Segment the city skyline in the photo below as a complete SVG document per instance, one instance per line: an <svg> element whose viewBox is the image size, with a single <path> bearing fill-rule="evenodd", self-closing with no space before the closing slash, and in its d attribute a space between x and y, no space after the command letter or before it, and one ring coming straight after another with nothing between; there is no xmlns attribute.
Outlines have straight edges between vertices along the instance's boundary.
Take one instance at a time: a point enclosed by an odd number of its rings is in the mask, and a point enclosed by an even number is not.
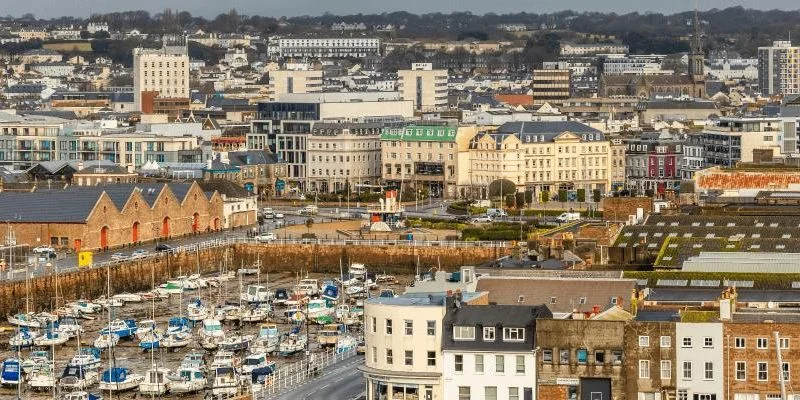
<svg viewBox="0 0 800 400"><path fill-rule="evenodd" d="M797 3L787 0L734 1L712 0L669 2L636 2L632 0L612 0L600 3L581 0L554 1L550 0L508 0L498 4L472 0L438 2L434 4L420 0L410 0L399 4L385 0L375 1L367 5L352 1L343 1L335 4L327 3L322 4L317 0L288 1L284 0L265 2L254 0L236 0L224 3L206 3L183 0L142 0L134 6L127 2L90 0L81 1L77 0L55 3L44 0L36 0L21 3L1 1L7 15L18 16L28 13L34 14L38 18L50 18L63 16L87 17L92 14L140 10L158 13L167 8L183 11L188 11L194 15L212 17L234 8L242 14L272 16L318 16L327 12L337 15L367 14L400 11L406 11L418 14L436 12L470 11L477 14L526 12L535 13L548 13L569 10L625 13L638 12L676 13L692 10L696 5L700 10L719 9L737 6L763 10L779 9L784 10L798 10Z"/></svg>

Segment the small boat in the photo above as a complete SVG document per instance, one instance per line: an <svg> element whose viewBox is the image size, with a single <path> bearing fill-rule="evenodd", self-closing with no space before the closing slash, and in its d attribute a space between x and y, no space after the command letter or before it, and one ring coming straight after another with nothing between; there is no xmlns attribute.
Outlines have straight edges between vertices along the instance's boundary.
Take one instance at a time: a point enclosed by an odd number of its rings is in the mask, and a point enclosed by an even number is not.
<svg viewBox="0 0 800 400"><path fill-rule="evenodd" d="M99 390L104 391L117 392L131 390L137 388L144 379L143 375L134 374L127 368L112 368L104 371L99 384Z"/></svg>
<svg viewBox="0 0 800 400"><path fill-rule="evenodd" d="M201 286L201 282L200 275L194 274L187 277L177 277L183 282L184 290L198 290ZM204 280L201 281L205 282Z"/></svg>
<svg viewBox="0 0 800 400"><path fill-rule="evenodd" d="M383 273L385 274L378 274L375 278L375 282L381 284L381 283L386 284L393 284L397 283L397 279L394 275L390 275Z"/></svg>
<svg viewBox="0 0 800 400"><path fill-rule="evenodd" d="M260 270L256 267L250 267L246 268L240 268L237 270L237 274L240 275L245 276L256 275L259 271Z"/></svg>
<svg viewBox="0 0 800 400"><path fill-rule="evenodd" d="M264 286L260 285L248 285L246 289L240 296L240 300L250 303L265 303L270 301L274 297L274 293Z"/></svg>
<svg viewBox="0 0 800 400"><path fill-rule="evenodd" d="M105 296L101 296L101 297L95 300L94 303L101 306L106 309L112 308L118 308L124 306L124 302L122 300L113 298L106 298Z"/></svg>
<svg viewBox="0 0 800 400"><path fill-rule="evenodd" d="M316 299L308 302L306 307L306 311L307 317L311 319L315 319L320 316L327 315L333 315L335 311L329 304L328 300L320 299Z"/></svg>
<svg viewBox="0 0 800 400"><path fill-rule="evenodd" d="M5 386L17 386L21 383L23 379L20 360L17 358L8 358L4 360L0 366L0 385Z"/></svg>
<svg viewBox="0 0 800 400"><path fill-rule="evenodd" d="M165 348L179 348L188 346L191 342L192 338L191 332L175 332L166 335L161 341L160 347Z"/></svg>
<svg viewBox="0 0 800 400"><path fill-rule="evenodd" d="M166 375L170 382L170 392L182 394L199 392L207 387L207 379L202 369L196 367L186 366L182 366L173 374Z"/></svg>
<svg viewBox="0 0 800 400"><path fill-rule="evenodd" d="M125 339L130 337L134 337L138 328L137 327L136 323L133 319L129 319L123 320L118 319L112 321L104 328L100 330L100 334L107 334L112 333L116 335L121 339Z"/></svg>
<svg viewBox="0 0 800 400"><path fill-rule="evenodd" d="M255 395L261 392L265 389L265 385L268 383L271 378L271 376L275 371L278 367L273 363L273 365L255 369L251 372L250 377L250 391Z"/></svg>
<svg viewBox="0 0 800 400"><path fill-rule="evenodd" d="M341 285L342 283L342 287L346 288L350 286L357 285L359 285L363 282L359 279L354 277L344 280L342 280Z"/></svg>
<svg viewBox="0 0 800 400"><path fill-rule="evenodd" d="M277 350L280 340L280 336L277 325L273 323L260 325L258 337L256 339L256 346L266 353L271 353Z"/></svg>
<svg viewBox="0 0 800 400"><path fill-rule="evenodd" d="M159 290L170 295L173 294L181 294L184 290L184 282L177 280L170 280L165 283L158 286L158 290Z"/></svg>
<svg viewBox="0 0 800 400"><path fill-rule="evenodd" d="M24 373L30 374L52 365L52 358L50 352L45 350L38 350L31 352L28 358L24 359L21 363L21 367Z"/></svg>
<svg viewBox="0 0 800 400"><path fill-rule="evenodd" d="M350 275L363 277L366 273L366 268L364 264L358 263L352 263L349 267L348 271Z"/></svg>
<svg viewBox="0 0 800 400"><path fill-rule="evenodd" d="M337 301L339 298L339 287L334 284L328 284L324 286L321 296L324 299L332 301Z"/></svg>
<svg viewBox="0 0 800 400"><path fill-rule="evenodd" d="M237 394L239 389L239 380L240 382L239 374L233 366L222 366L214 369L214 377L211 388L211 392L212 396L226 397L227 396L233 396Z"/></svg>
<svg viewBox="0 0 800 400"><path fill-rule="evenodd" d="M215 354L210 366L211 369L227 366L238 366L239 360L232 351L224 350L218 350Z"/></svg>
<svg viewBox="0 0 800 400"><path fill-rule="evenodd" d="M194 368L202 370L205 370L205 352L198 351L194 351L186 354L183 359L180 365L181 368Z"/></svg>
<svg viewBox="0 0 800 400"><path fill-rule="evenodd" d="M146 334L155 330L156 328L156 322L151 319L145 319L147 320L142 320L137 323L136 337L141 340Z"/></svg>
<svg viewBox="0 0 800 400"><path fill-rule="evenodd" d="M299 352L305 350L307 343L307 338L305 335L301 335L300 332L299 327L294 327L289 335L280 343L279 347L279 351L282 356L289 356Z"/></svg>
<svg viewBox="0 0 800 400"><path fill-rule="evenodd" d="M239 306L228 304L229 305L218 306L215 312L216 318L226 321L239 321L241 318Z"/></svg>
<svg viewBox="0 0 800 400"><path fill-rule="evenodd" d="M200 337L223 338L225 335L222 326L221 321L214 319L204 319L201 326L200 331Z"/></svg>
<svg viewBox="0 0 800 400"><path fill-rule="evenodd" d="M120 339L116 334L112 333L101 333L98 337L93 343L93 347L100 349L105 349L110 348L117 345Z"/></svg>
<svg viewBox="0 0 800 400"><path fill-rule="evenodd" d="M95 384L99 381L99 375L96 369L85 366L75 365L68 365L64 370L62 375L58 383L60 387L65 389L80 390L85 389Z"/></svg>
<svg viewBox="0 0 800 400"><path fill-rule="evenodd" d="M176 333L182 333L191 331L190 323L187 318L179 317L173 317L169 319L166 334L169 335Z"/></svg>
<svg viewBox="0 0 800 400"><path fill-rule="evenodd" d="M169 391L171 382L167 378L169 371L167 368L153 366L145 373L144 378L140 383L138 387L139 393L143 395L152 395L159 396L163 395Z"/></svg>
<svg viewBox="0 0 800 400"><path fill-rule="evenodd" d="M94 369L100 365L101 359L101 353L100 349L92 348L87 348L85 347L80 349L79 353L72 357L67 366L78 366L87 368Z"/></svg>
<svg viewBox="0 0 800 400"><path fill-rule="evenodd" d="M355 337L347 334L344 334L339 336L335 345L335 353L338 354L345 353L351 351L357 347L358 343Z"/></svg>
<svg viewBox="0 0 800 400"><path fill-rule="evenodd" d="M332 347L336 346L339 338L345 331L345 326L341 324L329 324L323 326L318 332L318 339L320 346L325 347Z"/></svg>
<svg viewBox="0 0 800 400"><path fill-rule="evenodd" d="M126 303L136 303L141 302L145 299L139 294L129 293L120 293L113 296L112 295L112 299L117 299L122 301Z"/></svg>
<svg viewBox="0 0 800 400"><path fill-rule="evenodd" d="M267 304L257 307L253 308L249 308L245 307L240 310L240 315L241 321L246 322L260 322L268 319L271 313L271 310Z"/></svg>
<svg viewBox="0 0 800 400"><path fill-rule="evenodd" d="M319 296L319 285L316 279L302 279L295 289L298 294L305 295L310 297Z"/></svg>
<svg viewBox="0 0 800 400"><path fill-rule="evenodd" d="M358 285L351 285L345 289L345 293L349 296L354 296L365 293L366 289L364 286Z"/></svg>
<svg viewBox="0 0 800 400"><path fill-rule="evenodd" d="M45 326L42 321L37 318L36 314L32 313L19 313L12 316L8 316L7 319L10 324L22 327L33 328L41 328Z"/></svg>
<svg viewBox="0 0 800 400"><path fill-rule="evenodd" d="M73 337L84 332L84 330L77 318L73 316L68 315L58 316L57 325L57 331L67 334L69 337Z"/></svg>
<svg viewBox="0 0 800 400"><path fill-rule="evenodd" d="M9 343L12 348L17 349L22 348L29 347L33 346L35 338L39 336L38 332L32 331L25 327L21 327L16 334L15 334L9 339Z"/></svg>
<svg viewBox="0 0 800 400"><path fill-rule="evenodd" d="M242 374L247 375L251 374L253 370L265 367L270 366L274 367L275 363L274 361L270 361L267 357L267 354L262 352L263 353L254 353L247 356L242 363Z"/></svg>
<svg viewBox="0 0 800 400"><path fill-rule="evenodd" d="M224 350L233 351L237 351L244 350L248 348L253 339L253 335L230 334L218 343L219 347Z"/></svg>
<svg viewBox="0 0 800 400"><path fill-rule="evenodd" d="M79 301L70 302L66 304L66 306L77 312L85 314L92 314L97 313L103 310L103 306L84 300L77 300Z"/></svg>
<svg viewBox="0 0 800 400"><path fill-rule="evenodd" d="M289 299L290 295L287 289L283 288L279 288L277 289L276 289L274 294L273 305L279 306L281 305L285 305Z"/></svg>
<svg viewBox="0 0 800 400"><path fill-rule="evenodd" d="M102 395L95 394L84 391L77 391L64 394L63 400L103 400Z"/></svg>
<svg viewBox="0 0 800 400"><path fill-rule="evenodd" d="M209 317L209 310L202 304L199 298L187 306L187 320L194 322L198 322Z"/></svg>
<svg viewBox="0 0 800 400"><path fill-rule="evenodd" d="M394 290L389 288L390 289L382 289L380 292L378 297L385 298L392 298L397 297L397 296Z"/></svg>
<svg viewBox="0 0 800 400"><path fill-rule="evenodd" d="M144 350L151 350L156 349L161 347L161 343L164 337L164 336L159 329L155 329L155 330L148 332L142 336L139 342L138 346Z"/></svg>
<svg viewBox="0 0 800 400"><path fill-rule="evenodd" d="M288 307L295 307L307 303L311 298L307 295L299 293L292 293L286 301L285 304Z"/></svg>
<svg viewBox="0 0 800 400"><path fill-rule="evenodd" d="M37 370L29 373L27 373L27 384L30 389L36 391L52 390L57 384L57 380L56 375L53 370L53 365L49 363Z"/></svg>
<svg viewBox="0 0 800 400"><path fill-rule="evenodd" d="M66 343L70 338L68 334L60 332L57 330L50 329L40 336L35 337L33 340L34 345L39 346L49 346L60 345Z"/></svg>

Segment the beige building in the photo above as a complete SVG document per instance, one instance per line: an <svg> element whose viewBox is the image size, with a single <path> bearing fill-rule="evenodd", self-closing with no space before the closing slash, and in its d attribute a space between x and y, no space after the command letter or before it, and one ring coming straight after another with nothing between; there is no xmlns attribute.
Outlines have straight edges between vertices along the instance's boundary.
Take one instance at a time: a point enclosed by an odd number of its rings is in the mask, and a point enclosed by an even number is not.
<svg viewBox="0 0 800 400"><path fill-rule="evenodd" d="M447 70L433 68L431 63L414 63L410 70L398 70L398 86L402 99L413 101L415 111L421 112L445 109L447 106L448 84L448 75Z"/></svg>
<svg viewBox="0 0 800 400"><path fill-rule="evenodd" d="M402 400L409 399L444 400L442 385L442 373L443 369L441 352L442 334L442 321L445 314L445 298L442 293L414 293L392 298L373 298L366 302L364 311L366 356L365 365L359 368L365 375L368 399ZM487 304L487 293L463 293L463 301L468 304Z"/></svg>
<svg viewBox="0 0 800 400"><path fill-rule="evenodd" d="M626 147L627 147L622 138L618 137L609 137L610 147L610 161L609 175L611 183L611 190L615 190L624 188L625 181Z"/></svg>
<svg viewBox="0 0 800 400"><path fill-rule="evenodd" d="M179 45L165 45L160 49L153 49L137 48L133 50L134 88L134 108L138 111L142 111L142 92L157 92L160 98L189 98L189 63L188 48L184 42Z"/></svg>
<svg viewBox="0 0 800 400"><path fill-rule="evenodd" d="M381 146L380 137L383 124L377 123L315 123L307 140L308 177L310 186L310 190L328 193L342 191L349 186L351 192L358 192L362 186L379 185L381 177Z"/></svg>
<svg viewBox="0 0 800 400"><path fill-rule="evenodd" d="M610 143L600 131L574 121L540 121L536 122L513 122L504 124L494 131L476 135L470 142L467 154L468 164L464 166L467 171L460 175L459 186L461 196L488 198L488 184L499 179L506 179L514 183L518 191L528 190L534 192L534 199L543 191L548 191L552 197L559 190L585 189L587 193L595 189L605 192L610 189Z"/></svg>
<svg viewBox="0 0 800 400"><path fill-rule="evenodd" d="M296 93L300 94L307 93L322 93L322 82L323 74L321 70L276 70L269 72L269 82L267 86L268 101L277 101L282 95Z"/></svg>
<svg viewBox="0 0 800 400"><path fill-rule="evenodd" d="M430 196L437 198L453 198L458 195L457 186L459 179L459 153L468 150L470 140L477 132L477 126L460 126L428 124L424 125L410 125L384 128L381 137L381 145L383 167L382 174L384 182L389 186L409 188L420 191L425 197Z"/></svg>
<svg viewBox="0 0 800 400"><path fill-rule="evenodd" d="M534 106L540 106L546 103L553 105L560 105L570 97L570 76L571 71L568 69L538 69L533 71L532 84Z"/></svg>

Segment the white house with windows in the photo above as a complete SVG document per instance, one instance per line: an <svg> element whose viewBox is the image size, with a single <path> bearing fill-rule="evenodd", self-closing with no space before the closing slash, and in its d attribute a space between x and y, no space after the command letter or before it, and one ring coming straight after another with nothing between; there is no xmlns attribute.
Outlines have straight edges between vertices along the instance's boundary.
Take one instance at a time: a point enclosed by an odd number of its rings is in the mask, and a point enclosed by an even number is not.
<svg viewBox="0 0 800 400"><path fill-rule="evenodd" d="M676 375L676 400L723 400L724 387L723 342L723 327L721 323L676 323L675 335L676 357L675 371Z"/></svg>
<svg viewBox="0 0 800 400"><path fill-rule="evenodd" d="M552 314L545 306L513 305L464 305L457 301L448 303L443 325L442 361L443 365L443 393L445 399L464 400L496 400L500 399L521 400L536 398L536 377L535 326L537 318L552 318Z"/></svg>

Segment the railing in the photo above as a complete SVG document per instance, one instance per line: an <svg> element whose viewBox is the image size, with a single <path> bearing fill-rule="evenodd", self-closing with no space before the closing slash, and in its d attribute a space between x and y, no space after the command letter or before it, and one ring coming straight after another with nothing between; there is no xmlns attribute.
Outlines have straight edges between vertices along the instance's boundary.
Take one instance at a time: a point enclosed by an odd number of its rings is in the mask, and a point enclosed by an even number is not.
<svg viewBox="0 0 800 400"><path fill-rule="evenodd" d="M283 392L301 385L314 377L324 374L326 369L332 365L336 364L356 355L356 348L354 347L337 354L335 347L320 353L312 353L307 357L297 362L280 367L272 374L266 378L264 385L256 390L252 393L254 400L264 400L273 398Z"/></svg>

